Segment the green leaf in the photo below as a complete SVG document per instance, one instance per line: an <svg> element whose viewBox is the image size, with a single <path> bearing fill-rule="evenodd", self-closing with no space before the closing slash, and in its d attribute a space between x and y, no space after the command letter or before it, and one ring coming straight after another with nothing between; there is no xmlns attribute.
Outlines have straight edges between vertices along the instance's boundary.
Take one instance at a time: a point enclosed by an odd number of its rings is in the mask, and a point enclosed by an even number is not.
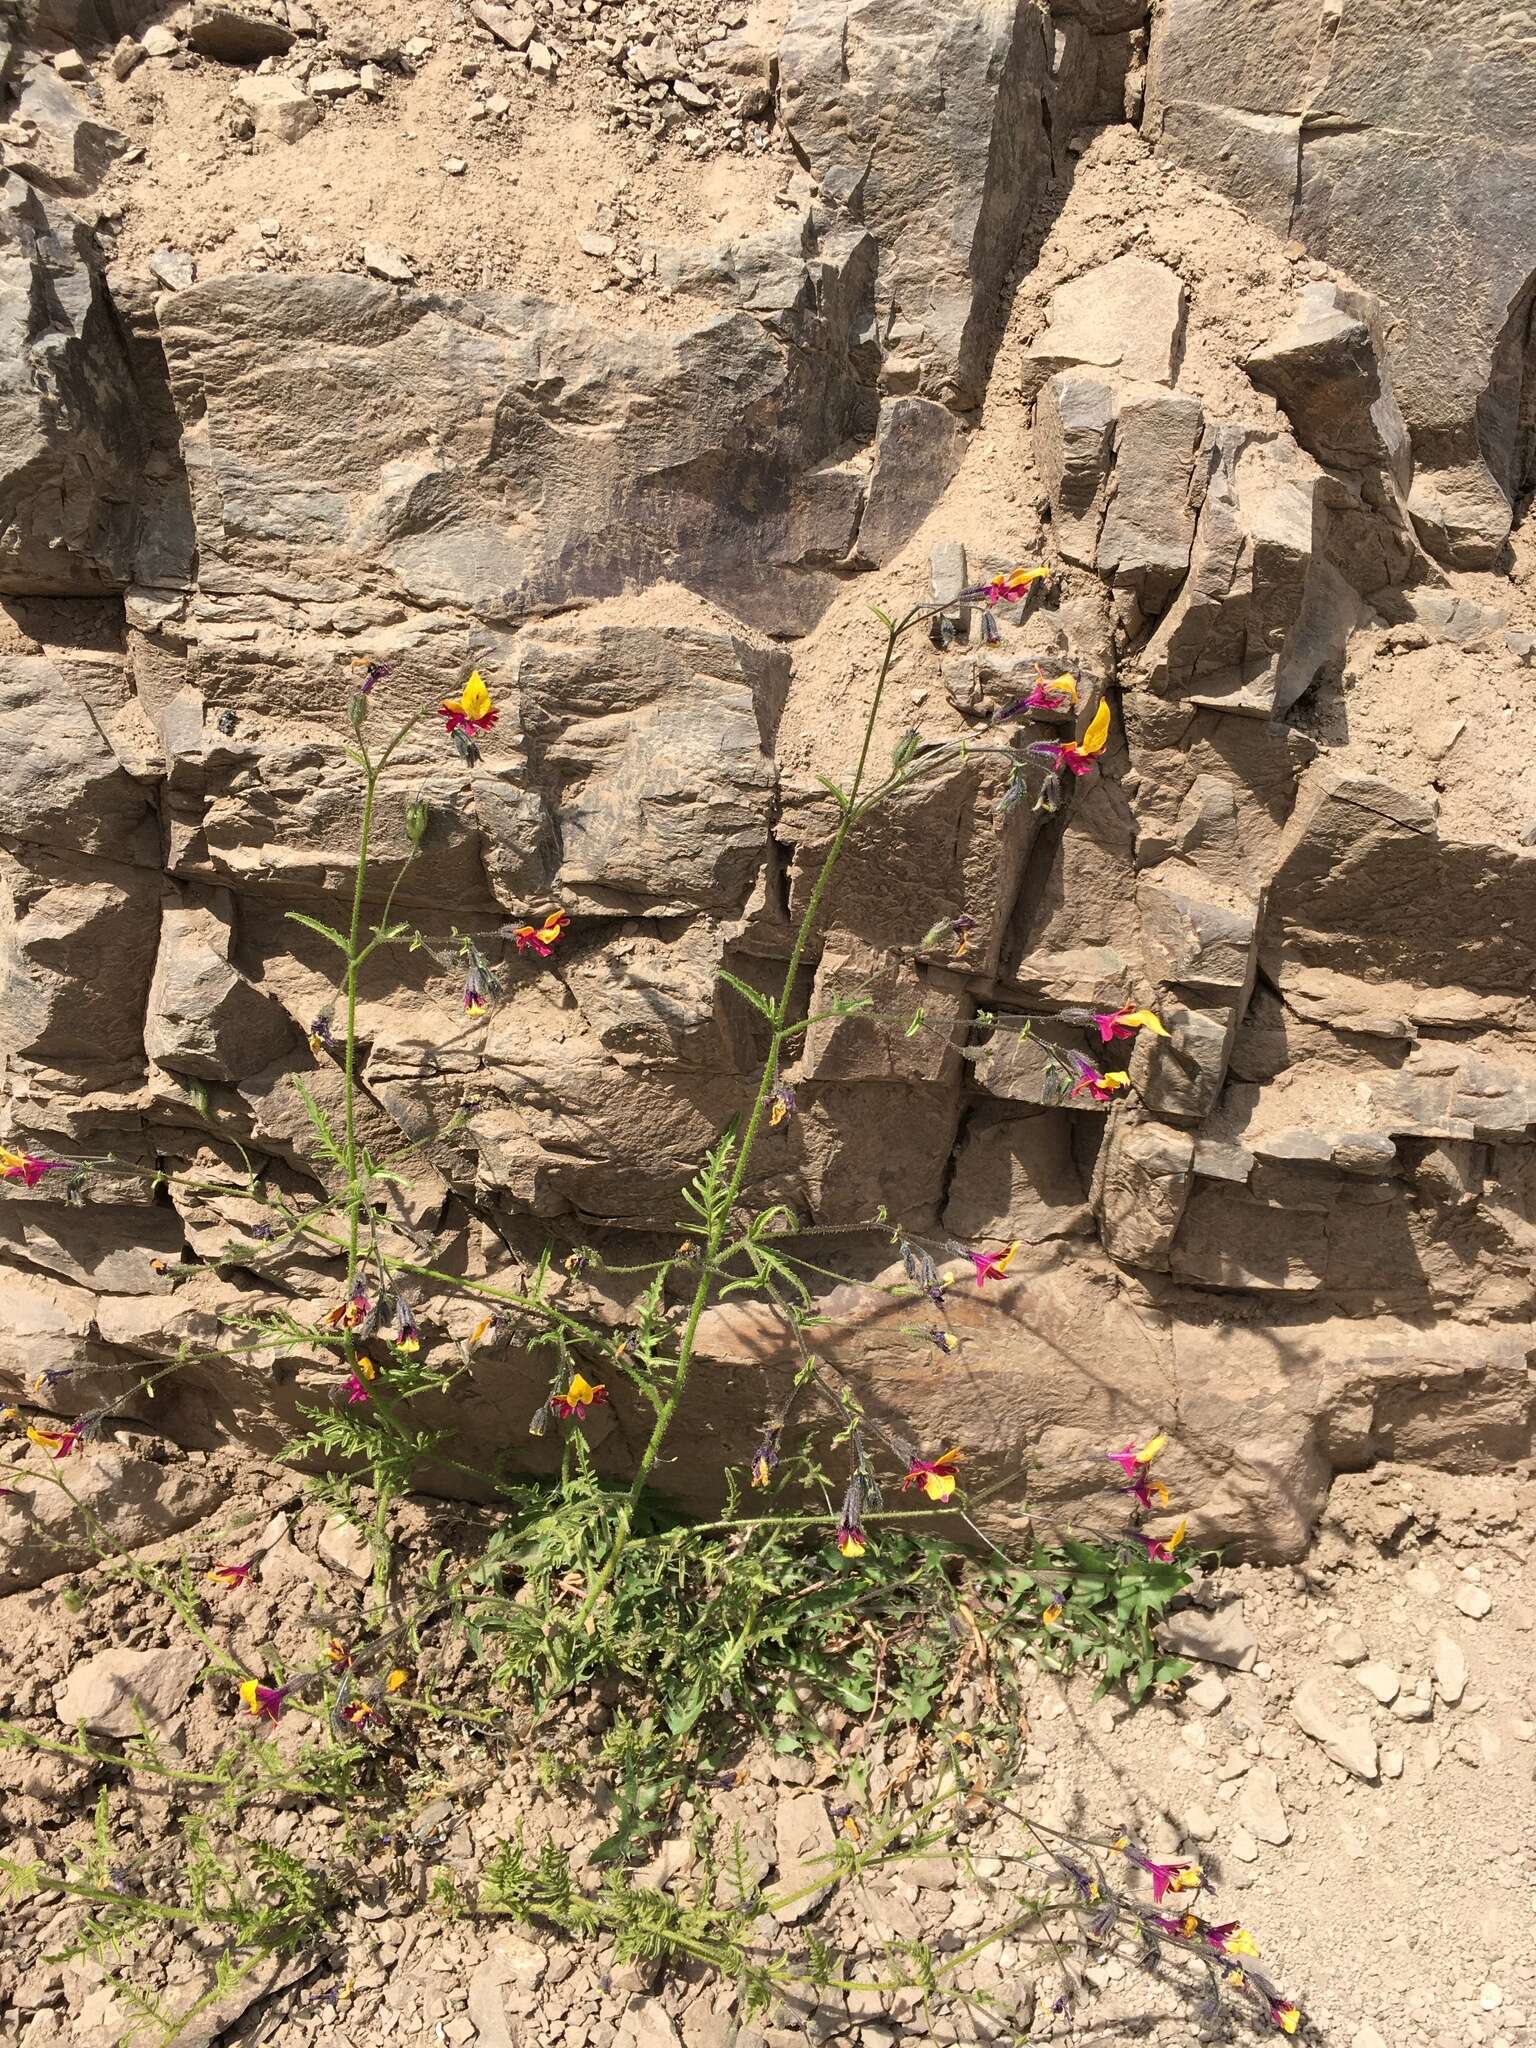
<svg viewBox="0 0 1536 2048"><path fill-rule="evenodd" d="M305 914L290 910L284 914L287 918L323 936L345 954L350 953L350 942L346 937L322 921Z"/></svg>
<svg viewBox="0 0 1536 2048"><path fill-rule="evenodd" d="M344 1155L326 1118L303 1079L295 1074L288 1077L301 1097L308 1120L324 1153L337 1166L345 1165Z"/></svg>
<svg viewBox="0 0 1536 2048"><path fill-rule="evenodd" d="M818 782L829 792L842 810L848 810L850 800L845 792L828 778L818 773L813 778Z"/></svg>
<svg viewBox="0 0 1536 2048"><path fill-rule="evenodd" d="M716 970L717 978L722 981L767 1019L773 1021L775 1017L775 1007L766 997L725 970L721 968Z"/></svg>

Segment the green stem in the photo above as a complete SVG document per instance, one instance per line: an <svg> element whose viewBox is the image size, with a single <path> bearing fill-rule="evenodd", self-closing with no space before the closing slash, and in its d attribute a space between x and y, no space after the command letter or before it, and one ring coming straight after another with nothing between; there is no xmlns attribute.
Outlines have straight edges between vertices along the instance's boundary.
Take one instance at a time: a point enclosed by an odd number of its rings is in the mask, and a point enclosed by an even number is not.
<svg viewBox="0 0 1536 2048"><path fill-rule="evenodd" d="M638 1504L681 1406L689 1380L699 1327L716 1276L715 1270L777 1080L800 968L848 837L863 812L859 800L884 693L898 641L921 612L913 610L897 621L886 620L886 643L864 728L853 782L841 803L839 821L795 935L772 1018L772 1032L753 1104L736 1151L735 1164L724 1195L716 1205L702 1251L699 1274L679 1343L673 1378L618 1514L613 1544L588 1589L575 1624L579 1629L612 1579L627 1546Z"/></svg>

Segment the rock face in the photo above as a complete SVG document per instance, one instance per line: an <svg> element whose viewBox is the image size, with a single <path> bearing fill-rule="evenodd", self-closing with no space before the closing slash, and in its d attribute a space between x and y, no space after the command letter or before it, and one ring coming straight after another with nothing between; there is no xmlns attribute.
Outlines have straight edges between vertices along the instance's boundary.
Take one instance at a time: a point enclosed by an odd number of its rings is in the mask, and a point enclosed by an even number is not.
<svg viewBox="0 0 1536 2048"><path fill-rule="evenodd" d="M364 269L288 269L163 221L108 271L79 205L123 164L93 96L94 14L24 24L6 101L0 299L12 344L0 369L0 1019L5 1143L88 1165L0 1198L0 1395L68 1415L109 1405L203 1445L234 1433L271 1448L335 1382L315 1357L231 1346L229 1320L278 1304L302 1321L334 1305L337 1265L318 1253L264 1274L251 1181L303 1204L335 1190L317 1118L340 1110L335 951L320 925L346 924L360 797L342 753L359 662L377 662L369 734L424 709L381 775L365 911L411 928L370 958L358 994L359 1131L375 1159L411 1158L379 1229L455 1274L589 1245L607 1262L569 1283L619 1328L632 1309L623 1277L679 1234L681 1189L750 1095L766 1036L754 993L777 992L838 821L824 782L852 777L870 696L868 607L934 603L894 664L869 760L918 744L918 774L858 823L796 968L793 1112L765 1131L746 1194L812 1237L827 1355L893 1445L961 1443L993 1524L1075 1515L1103 1492L1105 1446L1169 1426L1168 1480L1198 1540L1297 1555L1338 1472L1396 1456L1484 1471L1531 1449L1536 1022L1530 1001L1536 775L1526 758L1536 620L1521 578L1490 575L1536 467L1528 346L1530 150L1506 67L1525 50L1523 16L1452 3L1406 38L1386 4L1167 2L1152 19L1146 141L1128 125L1149 25L1137 0L992 0L963 11L902 0L803 0L756 67L799 168L743 145L740 227L709 243L635 244L621 212L572 227L581 298L468 288L411 243L358 238ZM246 145L301 189L328 164L320 121L382 119L363 45L328 75L281 24L209 0L187 29ZM796 1369L780 1321L735 1301L708 1315L690 1451L664 1477L684 1500L712 1503ZM549 1362L510 1340L470 1351L469 1303L421 1299L426 1353L467 1366L438 1422L474 1454L548 1461L525 1431ZM893 1229L931 1248L1018 1243L1005 1284L950 1289L955 1350L937 1348L893 1267ZM431 711L476 666L494 686L498 721L466 760ZM1079 737L1103 704L1111 735L1095 769L1051 798L1035 748ZM604 1472L628 1471L637 1422L620 1376L589 1434ZM673 52L647 42L628 83L691 120ZM1020 606L989 608L975 587L1037 560L1056 572ZM1083 1014L1151 1006L1169 1033L1103 1041ZM490 3L471 12L503 51L533 45L535 18ZM559 905L572 926L547 961L517 951L514 932ZM1068 1053L1126 1074L1117 1093L1063 1092ZM87 51L78 88L35 60L66 32ZM497 985L483 1017L463 1002L470 945ZM1220 1618L1189 1614L1182 1639L1221 1655ZM189 1357L151 1402L138 1380L185 1345Z"/></svg>
<svg viewBox="0 0 1536 2048"><path fill-rule="evenodd" d="M1395 389L1413 437L1412 511L1423 542L1443 561L1471 567L1493 563L1506 539L1528 456L1520 395L1531 370L1530 321L1536 282L1536 205L1528 111L1519 81L1536 61L1536 28L1524 14L1474 0L1421 10L1409 30L1396 0L1283 0L1254 14L1211 0L1167 0L1153 26L1146 128L1166 148L1282 235L1293 235L1380 299L1397 326L1392 347ZM1453 246L1466 266L1450 292L1425 249Z"/></svg>

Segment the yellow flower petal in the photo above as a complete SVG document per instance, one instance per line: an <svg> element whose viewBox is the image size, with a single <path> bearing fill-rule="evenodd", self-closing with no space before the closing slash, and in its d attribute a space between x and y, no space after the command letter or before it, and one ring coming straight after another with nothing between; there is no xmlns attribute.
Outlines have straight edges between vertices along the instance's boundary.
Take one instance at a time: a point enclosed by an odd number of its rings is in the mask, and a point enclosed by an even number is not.
<svg viewBox="0 0 1536 2048"><path fill-rule="evenodd" d="M1117 1020L1120 1024L1136 1029L1146 1030L1153 1035L1166 1038L1171 1035L1155 1013L1143 1008L1120 1013Z"/></svg>
<svg viewBox="0 0 1536 2048"><path fill-rule="evenodd" d="M931 1500L941 1503L949 1499L955 1491L956 1479L954 1475L949 1473L931 1472L924 1476L923 1487L925 1492Z"/></svg>
<svg viewBox="0 0 1536 2048"><path fill-rule="evenodd" d="M1102 699L1079 745L1080 752L1086 755L1093 755L1102 751L1107 744L1110 728L1110 713L1107 700Z"/></svg>
<svg viewBox="0 0 1536 2048"><path fill-rule="evenodd" d="M397 1667L390 1672L386 1681L385 1692L391 1694L398 1691L407 1684L410 1675L405 1669Z"/></svg>
<svg viewBox="0 0 1536 2048"><path fill-rule="evenodd" d="M1166 1433L1159 1432L1135 1452L1135 1461L1142 1466L1150 1465L1167 1445Z"/></svg>

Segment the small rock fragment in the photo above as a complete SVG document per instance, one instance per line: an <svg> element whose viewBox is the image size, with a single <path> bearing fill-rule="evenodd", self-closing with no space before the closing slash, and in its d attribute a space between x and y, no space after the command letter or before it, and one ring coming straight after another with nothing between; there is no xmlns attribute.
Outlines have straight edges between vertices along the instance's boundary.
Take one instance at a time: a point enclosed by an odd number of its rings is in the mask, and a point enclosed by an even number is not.
<svg viewBox="0 0 1536 2048"><path fill-rule="evenodd" d="M146 53L140 43L130 36L123 36L115 46L110 59L110 67L113 77L120 82L126 79L144 59Z"/></svg>
<svg viewBox="0 0 1536 2048"><path fill-rule="evenodd" d="M196 280L197 268L195 258L188 252L166 247L154 251L148 259L148 267L152 275L168 290L181 290L189 288Z"/></svg>
<svg viewBox="0 0 1536 2048"><path fill-rule="evenodd" d="M779 1803L775 1821L778 1879L774 1894L785 1903L773 1908L776 1919L788 1923L802 1921L821 1903L831 1888L832 1854L836 1842L824 1799L819 1793L807 1790ZM825 1884L817 1885L821 1876L828 1878Z"/></svg>
<svg viewBox="0 0 1536 2048"><path fill-rule="evenodd" d="M1413 1693L1404 1693L1393 1702L1391 1710L1395 1718L1409 1722L1421 1722L1431 1720L1433 1711L1432 1700Z"/></svg>
<svg viewBox="0 0 1536 2048"><path fill-rule="evenodd" d="M536 24L532 15L497 4L495 0L471 0L470 16L507 47L519 52L527 48L535 33Z"/></svg>
<svg viewBox="0 0 1536 2048"><path fill-rule="evenodd" d="M684 104L697 110L705 110L711 108L714 103L712 97L689 80L675 80L672 87L674 95Z"/></svg>
<svg viewBox="0 0 1536 2048"><path fill-rule="evenodd" d="M140 40L143 54L154 59L173 56L181 47L179 38L170 30L161 24L154 24L146 30Z"/></svg>
<svg viewBox="0 0 1536 2048"><path fill-rule="evenodd" d="M1327 1643L1327 1652L1332 1661L1342 1666L1349 1667L1363 1662L1369 1654L1365 1640L1358 1630L1341 1626L1331 1631Z"/></svg>
<svg viewBox="0 0 1536 2048"><path fill-rule="evenodd" d="M227 63L256 63L267 57L283 55L292 48L296 38L289 28L268 16L248 13L214 0L200 0L193 9L188 41L199 53Z"/></svg>
<svg viewBox="0 0 1536 2048"><path fill-rule="evenodd" d="M1268 1764L1256 1765L1247 1775L1235 1802L1235 1809L1240 1819L1257 1839L1278 1847L1290 1839L1290 1831L1281 1800L1277 1775Z"/></svg>
<svg viewBox="0 0 1536 2048"><path fill-rule="evenodd" d="M1313 1681L1307 1680L1296 1688L1291 1703L1292 1714L1304 1733L1319 1744L1330 1759L1366 1782L1374 1782L1379 1774L1377 1746L1367 1724L1362 1719L1341 1725Z"/></svg>
<svg viewBox="0 0 1536 2048"><path fill-rule="evenodd" d="M1205 1714L1215 1713L1226 1704L1230 1696L1228 1688L1223 1680L1213 1671L1204 1674L1186 1688L1184 1697L1198 1711Z"/></svg>
<svg viewBox="0 0 1536 2048"><path fill-rule="evenodd" d="M363 248L363 259L366 270L371 274L385 281L405 285L415 282L415 268L404 254L391 246L377 243L366 243Z"/></svg>
<svg viewBox="0 0 1536 2048"><path fill-rule="evenodd" d="M1465 1690L1468 1678L1468 1666L1465 1653L1452 1638L1442 1634L1435 1638L1432 1654L1432 1669L1435 1687L1443 1701L1452 1706L1459 1703Z"/></svg>
<svg viewBox="0 0 1536 2048"><path fill-rule="evenodd" d="M361 80L359 73L343 69L330 69L313 74L308 81L309 91L313 96L323 99L340 99L360 90Z"/></svg>
<svg viewBox="0 0 1536 2048"><path fill-rule="evenodd" d="M442 159L442 168L448 176L457 177L464 175L468 168L467 161L461 157L449 156Z"/></svg>
<svg viewBox="0 0 1536 2048"><path fill-rule="evenodd" d="M613 237L593 232L580 232L578 236L578 245L584 254L595 259L609 259L615 254L616 243Z"/></svg>
<svg viewBox="0 0 1536 2048"><path fill-rule="evenodd" d="M1402 1752L1392 1748L1383 1748L1380 1754L1380 1763L1381 1775L1388 1779L1399 1779L1403 1773L1405 1760Z"/></svg>
<svg viewBox="0 0 1536 2048"><path fill-rule="evenodd" d="M1257 1655L1257 1640L1245 1623L1241 1601L1232 1601L1210 1613L1194 1607L1167 1618L1158 1631L1160 1643L1169 1653L1241 1671L1251 1670Z"/></svg>
<svg viewBox="0 0 1536 2048"><path fill-rule="evenodd" d="M54 55L51 61L52 67L60 78L72 81L84 80L88 74L87 65L78 51L72 48L68 48Z"/></svg>
<svg viewBox="0 0 1536 2048"><path fill-rule="evenodd" d="M1207 1809L1197 1806L1189 1809L1184 1820L1183 1833L1188 1840L1202 1844L1214 1840L1217 1830L1217 1822Z"/></svg>
<svg viewBox="0 0 1536 2048"><path fill-rule="evenodd" d="M1239 1826L1233 1832L1230 1847L1232 1856L1239 1861L1249 1863L1257 1861L1259 1852L1257 1843L1252 1833L1245 1827Z"/></svg>
<svg viewBox="0 0 1536 2048"><path fill-rule="evenodd" d="M548 45L536 40L529 44L527 54L529 68L534 73L547 76L552 74L558 61L554 52Z"/></svg>
<svg viewBox="0 0 1536 2048"><path fill-rule="evenodd" d="M293 143L322 120L322 108L288 79L272 75L243 79L234 89L234 97L251 112L257 134L270 136L284 143Z"/></svg>
<svg viewBox="0 0 1536 2048"><path fill-rule="evenodd" d="M116 1738L126 1738L138 1733L142 1722L153 1732L163 1732L188 1697L202 1667L202 1652L195 1648L138 1650L115 1646L80 1662L54 1693L55 1713L68 1729L82 1724L89 1733Z"/></svg>
<svg viewBox="0 0 1536 2048"><path fill-rule="evenodd" d="M371 1576L373 1565L373 1551L368 1539L342 1516L333 1516L322 1528L316 1543L317 1553L323 1561L352 1578L363 1581Z"/></svg>
<svg viewBox="0 0 1536 2048"><path fill-rule="evenodd" d="M1352 1671L1353 1679L1383 1705L1390 1705L1397 1697L1401 1689L1401 1682L1398 1673L1384 1662L1374 1661L1359 1666Z"/></svg>
<svg viewBox="0 0 1536 2048"><path fill-rule="evenodd" d="M1480 1586L1469 1582L1462 1585L1456 1593L1455 1604L1459 1612L1471 1619L1481 1619L1491 1611L1493 1603L1490 1595Z"/></svg>

